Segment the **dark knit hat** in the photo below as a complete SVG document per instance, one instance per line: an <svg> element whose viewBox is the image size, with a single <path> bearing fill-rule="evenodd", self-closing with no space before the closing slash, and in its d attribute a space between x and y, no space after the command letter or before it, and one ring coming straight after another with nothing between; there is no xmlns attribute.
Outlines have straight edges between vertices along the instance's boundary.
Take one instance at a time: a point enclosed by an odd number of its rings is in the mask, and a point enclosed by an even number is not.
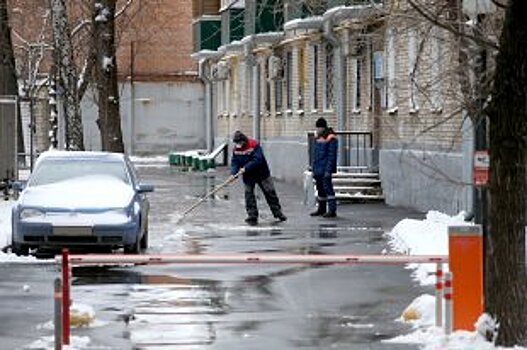
<svg viewBox="0 0 527 350"><path fill-rule="evenodd" d="M327 122L324 118L320 117L321 118L317 119L315 126L318 128L327 128L328 126Z"/></svg>
<svg viewBox="0 0 527 350"><path fill-rule="evenodd" d="M247 136L240 131L239 130L235 132L233 138L233 142L236 143L248 142L248 140Z"/></svg>

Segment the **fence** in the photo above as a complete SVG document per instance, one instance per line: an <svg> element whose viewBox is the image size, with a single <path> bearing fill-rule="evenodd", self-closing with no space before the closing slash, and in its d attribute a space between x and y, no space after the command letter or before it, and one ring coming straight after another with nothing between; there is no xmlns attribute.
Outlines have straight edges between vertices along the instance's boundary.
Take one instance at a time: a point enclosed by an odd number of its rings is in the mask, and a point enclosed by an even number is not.
<svg viewBox="0 0 527 350"><path fill-rule="evenodd" d="M358 171L366 170L370 170L374 167L372 152L373 144L372 132L337 131L334 133L337 135L339 142L339 165L353 168ZM308 151L309 165L313 162L315 138L315 132L308 132Z"/></svg>

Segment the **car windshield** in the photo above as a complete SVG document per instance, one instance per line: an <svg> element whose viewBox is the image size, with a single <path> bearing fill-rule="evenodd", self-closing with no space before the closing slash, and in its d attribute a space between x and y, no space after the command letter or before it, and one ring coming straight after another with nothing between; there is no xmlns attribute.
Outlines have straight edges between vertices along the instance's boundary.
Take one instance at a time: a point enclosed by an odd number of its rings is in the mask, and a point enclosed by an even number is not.
<svg viewBox="0 0 527 350"><path fill-rule="evenodd" d="M113 160L89 159L50 158L48 159L43 159L36 168L29 181L28 186L37 186L55 183L79 177L94 175L102 175L115 177L128 184L131 182L124 162Z"/></svg>

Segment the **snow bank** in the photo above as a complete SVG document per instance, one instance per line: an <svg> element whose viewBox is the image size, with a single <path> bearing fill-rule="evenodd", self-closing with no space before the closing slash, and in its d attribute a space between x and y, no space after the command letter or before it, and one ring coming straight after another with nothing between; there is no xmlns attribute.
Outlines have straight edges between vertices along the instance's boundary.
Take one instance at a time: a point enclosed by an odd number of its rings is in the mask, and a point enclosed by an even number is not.
<svg viewBox="0 0 527 350"><path fill-rule="evenodd" d="M11 209L14 204L14 201L1 201L0 204L0 249L4 248L11 243ZM0 259L2 254L0 253Z"/></svg>
<svg viewBox="0 0 527 350"><path fill-rule="evenodd" d="M391 232L387 233L391 249L398 253L412 255L448 255L448 226L457 225L467 225L471 224L464 221L465 215L464 211L453 217L436 211L429 211L426 216L426 220L405 219L401 221L393 228ZM435 264L408 264L406 267L413 270L412 277L422 285L430 285L435 283Z"/></svg>

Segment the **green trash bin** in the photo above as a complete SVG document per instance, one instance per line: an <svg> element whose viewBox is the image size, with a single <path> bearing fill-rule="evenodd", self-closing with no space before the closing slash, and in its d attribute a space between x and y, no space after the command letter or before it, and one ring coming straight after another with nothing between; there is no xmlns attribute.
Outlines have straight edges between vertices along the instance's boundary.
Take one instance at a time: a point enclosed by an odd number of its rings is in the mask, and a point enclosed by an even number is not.
<svg viewBox="0 0 527 350"><path fill-rule="evenodd" d="M175 158L175 165L180 166L182 165L182 158L183 158L182 154L178 153L176 153Z"/></svg>
<svg viewBox="0 0 527 350"><path fill-rule="evenodd" d="M168 160L170 165L175 165L175 153L169 153Z"/></svg>
<svg viewBox="0 0 527 350"><path fill-rule="evenodd" d="M200 157L199 162L199 170L202 171L206 171L208 168L208 159L205 157Z"/></svg>
<svg viewBox="0 0 527 350"><path fill-rule="evenodd" d="M185 160L184 165L188 167L191 167L192 165L192 156L190 155L186 155L184 156Z"/></svg>
<svg viewBox="0 0 527 350"><path fill-rule="evenodd" d="M199 170L200 160L199 156L193 156L192 159L192 169L196 171Z"/></svg>

